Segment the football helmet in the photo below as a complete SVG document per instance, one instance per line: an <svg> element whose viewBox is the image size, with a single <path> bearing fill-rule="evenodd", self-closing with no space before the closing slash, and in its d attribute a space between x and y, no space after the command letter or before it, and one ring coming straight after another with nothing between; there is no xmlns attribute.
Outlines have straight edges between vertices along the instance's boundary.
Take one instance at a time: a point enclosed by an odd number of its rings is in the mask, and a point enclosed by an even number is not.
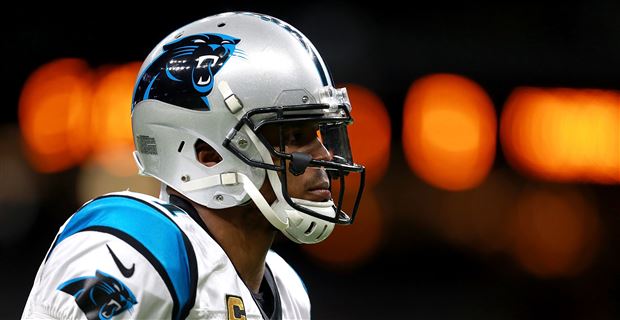
<svg viewBox="0 0 620 320"><path fill-rule="evenodd" d="M131 116L135 146L134 157L141 174L154 177L162 182L162 190L170 186L193 201L209 208L220 209L242 205L253 201L268 221L290 239L299 243L316 243L325 239L332 231L335 224L351 224L354 220L364 186L365 167L353 162L346 127L352 122L351 107L345 88L335 88L324 61L310 41L294 27L274 17L250 12L232 12L211 16L191 23L173 32L162 40L146 58L140 70L134 91ZM287 171L295 175L303 174L306 170L324 170L330 178L330 187L338 188L337 200L317 201L291 197L288 190ZM287 142L282 126L294 127L312 122L318 140L330 156L318 159L305 152L287 152ZM207 143L220 155L221 161L211 167L198 161L195 148L197 143ZM356 190L348 213L344 213L345 180L357 175ZM269 204L259 190L267 178L278 200ZM279 142L268 139L264 132L266 127L275 128Z"/></svg>

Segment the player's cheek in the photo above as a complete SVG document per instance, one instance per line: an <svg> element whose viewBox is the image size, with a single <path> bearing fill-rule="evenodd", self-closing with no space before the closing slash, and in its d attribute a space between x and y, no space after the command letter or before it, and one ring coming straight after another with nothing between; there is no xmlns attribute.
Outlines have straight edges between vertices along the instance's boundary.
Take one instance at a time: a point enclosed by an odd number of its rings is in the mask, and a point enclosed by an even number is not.
<svg viewBox="0 0 620 320"><path fill-rule="evenodd" d="M288 171L287 172L287 188L288 192L291 197L300 198L303 196L304 188L303 190L304 181L306 180L307 172L301 175L297 176L294 175Z"/></svg>

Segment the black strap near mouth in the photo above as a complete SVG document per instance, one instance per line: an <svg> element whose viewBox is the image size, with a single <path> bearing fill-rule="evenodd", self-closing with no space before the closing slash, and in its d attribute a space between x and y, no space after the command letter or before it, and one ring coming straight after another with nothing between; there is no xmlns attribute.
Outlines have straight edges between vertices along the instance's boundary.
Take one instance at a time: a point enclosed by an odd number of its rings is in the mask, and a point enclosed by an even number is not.
<svg viewBox="0 0 620 320"><path fill-rule="evenodd" d="M290 165L289 170L293 175L298 176L304 173L309 164L313 157L309 154L300 152L293 152L291 155L292 157Z"/></svg>

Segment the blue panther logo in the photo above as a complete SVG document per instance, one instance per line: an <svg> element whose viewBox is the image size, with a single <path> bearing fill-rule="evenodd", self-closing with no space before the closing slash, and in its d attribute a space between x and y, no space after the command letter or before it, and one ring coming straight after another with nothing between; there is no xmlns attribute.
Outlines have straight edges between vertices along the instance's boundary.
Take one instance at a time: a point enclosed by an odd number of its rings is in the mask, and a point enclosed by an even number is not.
<svg viewBox="0 0 620 320"><path fill-rule="evenodd" d="M187 108L201 110L209 110L209 102L207 97L213 88L215 75L233 55L245 58L241 49L235 54L236 46L241 40L224 34L202 33L180 38L163 46L163 53L152 62L140 77L134 96L133 106L140 101L148 99L155 99Z"/></svg>
<svg viewBox="0 0 620 320"><path fill-rule="evenodd" d="M57 290L60 290L75 297L76 302L85 315L88 320L102 320L109 319L127 310L131 310L134 305L138 303L133 293L122 282L111 276L101 271L96 270L95 276L79 277L65 282L58 286Z"/></svg>

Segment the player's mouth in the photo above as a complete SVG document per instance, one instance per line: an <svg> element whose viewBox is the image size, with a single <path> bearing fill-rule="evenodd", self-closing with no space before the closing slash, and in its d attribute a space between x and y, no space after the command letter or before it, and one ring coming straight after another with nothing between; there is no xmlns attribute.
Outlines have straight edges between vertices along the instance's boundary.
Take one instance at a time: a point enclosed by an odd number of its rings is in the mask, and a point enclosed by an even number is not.
<svg viewBox="0 0 620 320"><path fill-rule="evenodd" d="M307 193L308 195L307 200L319 202L322 202L327 201L331 199L331 192L329 189L329 182L322 182L310 188L309 188Z"/></svg>

